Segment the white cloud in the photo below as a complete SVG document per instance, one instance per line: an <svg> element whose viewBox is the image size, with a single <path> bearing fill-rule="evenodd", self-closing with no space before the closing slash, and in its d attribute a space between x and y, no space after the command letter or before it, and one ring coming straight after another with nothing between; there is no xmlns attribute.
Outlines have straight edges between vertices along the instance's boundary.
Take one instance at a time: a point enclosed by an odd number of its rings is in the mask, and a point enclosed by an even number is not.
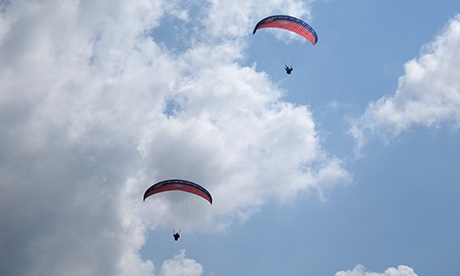
<svg viewBox="0 0 460 276"><path fill-rule="evenodd" d="M311 113L307 106L298 106L282 101L282 91L264 74L237 64L244 55L245 37L230 38L226 36L202 41L201 31L192 30L190 39L195 41L179 53L173 53L149 35L152 29L160 25L165 14L174 14L182 20L188 20L191 14L172 1L68 1L14 1L0 12L0 150L0 218L2 225L0 236L0 275L154 275L154 262L141 259L139 251L145 242L147 229L162 225L163 210L141 201L143 191L155 181L172 177L182 177L200 182L212 191L216 202L203 219L203 229L212 230L223 229L238 219L246 219L261 206L271 200L285 201L301 193L321 192L332 185L350 182L350 175L343 167L342 162L322 149ZM200 265L180 255L164 265L163 275L176 275L175 270L166 269L178 262L195 276L203 273ZM297 1L271 1L269 6L304 7ZM250 5L241 22L249 22L258 12ZM229 8L229 19L239 10ZM215 21L209 14L201 22ZM204 32L212 32L217 25L212 24ZM219 2L225 8L235 1ZM211 2L209 12L218 7Z"/></svg>
<svg viewBox="0 0 460 276"><path fill-rule="evenodd" d="M185 258L185 250L180 250L182 251L171 260L167 260L162 264L160 276L200 276L203 272L203 267L198 263L192 259Z"/></svg>
<svg viewBox="0 0 460 276"><path fill-rule="evenodd" d="M441 34L432 42L424 46L419 57L406 63L405 68L405 74L399 80L399 85L395 95L387 96L369 104L365 113L352 123L351 133L358 142L358 148L362 147L365 142L367 132L379 134L385 138L390 138L398 135L412 126L418 125L430 127L446 122L453 122L457 128L460 123L460 69L460 54L458 50L460 43L460 15L456 15L447 25Z"/></svg>
<svg viewBox="0 0 460 276"><path fill-rule="evenodd" d="M383 272L381 273L375 272L371 272L367 271L365 267L361 265L357 265L353 270L340 271L335 274L335 276L417 276L413 269L409 267L404 265L399 265L396 269L395 267L391 267L387 269Z"/></svg>

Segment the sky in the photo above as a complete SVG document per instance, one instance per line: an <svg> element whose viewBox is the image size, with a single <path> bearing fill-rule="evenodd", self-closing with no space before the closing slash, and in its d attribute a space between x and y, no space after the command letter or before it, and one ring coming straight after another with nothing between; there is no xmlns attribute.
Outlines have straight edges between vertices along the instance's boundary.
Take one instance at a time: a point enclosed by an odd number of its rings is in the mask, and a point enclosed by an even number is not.
<svg viewBox="0 0 460 276"><path fill-rule="evenodd" d="M70 275L218 276L237 275L426 276L459 275L460 187L460 1L333 0L210 0L206 1L172 0L0 0L0 275ZM169 221L182 200L162 195L142 201L143 192L157 181L174 178L187 179L203 185L213 196L212 206L193 197L189 206L197 209L186 217L179 240L174 242ZM252 34L256 22L272 14L286 14L302 18L316 30L319 42L315 45L287 32L264 29ZM292 64L294 71L287 76L283 66Z"/></svg>

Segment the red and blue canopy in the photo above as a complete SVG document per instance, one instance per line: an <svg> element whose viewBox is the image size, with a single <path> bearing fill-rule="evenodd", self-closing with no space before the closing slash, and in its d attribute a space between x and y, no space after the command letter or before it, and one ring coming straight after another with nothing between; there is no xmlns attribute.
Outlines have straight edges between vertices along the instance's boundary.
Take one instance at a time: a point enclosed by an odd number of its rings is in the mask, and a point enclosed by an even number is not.
<svg viewBox="0 0 460 276"><path fill-rule="evenodd" d="M253 31L254 35L258 29L267 28L278 28L287 30L298 34L302 36L308 40L314 45L318 42L318 37L314 29L309 25L305 22L300 19L291 16L285 15L274 15L265 18L258 22Z"/></svg>
<svg viewBox="0 0 460 276"><path fill-rule="evenodd" d="M143 199L145 201L146 198L155 194L168 191L181 191L191 193L201 197L208 201L212 205L212 197L210 193L203 187L193 182L185 180L177 179L171 179L162 181L161 181L153 185L145 191Z"/></svg>

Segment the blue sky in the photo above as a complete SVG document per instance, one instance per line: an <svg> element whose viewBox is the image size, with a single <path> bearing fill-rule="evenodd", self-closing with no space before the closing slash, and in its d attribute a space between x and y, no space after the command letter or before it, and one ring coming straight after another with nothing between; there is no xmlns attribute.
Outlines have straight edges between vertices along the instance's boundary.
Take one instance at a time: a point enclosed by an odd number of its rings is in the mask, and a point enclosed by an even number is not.
<svg viewBox="0 0 460 276"><path fill-rule="evenodd" d="M0 1L0 187L0 275L134 275L157 276L254 275L409 276L422 275L459 275L458 255L460 226L460 143L460 3L456 1L337 1L233 0L181 1L146 0L38 1ZM143 191L156 182L167 178L183 178L203 184L213 195L213 206L203 206L185 223L180 241L174 242L168 221L174 199L159 196L142 202ZM288 14L302 18L316 30L319 40L315 46L282 32L263 29L252 35L254 24L270 14ZM293 61L293 74L285 74L284 63Z"/></svg>

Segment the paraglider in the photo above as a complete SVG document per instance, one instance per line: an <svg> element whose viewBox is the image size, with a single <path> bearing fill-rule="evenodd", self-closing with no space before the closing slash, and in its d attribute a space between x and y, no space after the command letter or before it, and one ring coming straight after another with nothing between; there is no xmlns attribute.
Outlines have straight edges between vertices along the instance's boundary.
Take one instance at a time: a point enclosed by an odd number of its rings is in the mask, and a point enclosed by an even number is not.
<svg viewBox="0 0 460 276"><path fill-rule="evenodd" d="M173 237L176 242L180 237L180 236L179 232L174 232Z"/></svg>
<svg viewBox="0 0 460 276"><path fill-rule="evenodd" d="M205 188L198 184L187 180L175 179L170 179L168 180L161 181L153 185L146 190L143 197L144 202L148 198L154 195L166 192L176 192L188 194L193 197L195 196L201 197L212 205L213 200L211 194ZM190 211L190 209L193 209L192 206L187 206L187 204L184 200L184 202L174 202L175 204L180 205L184 205L180 214L183 215L184 211ZM173 237L176 242L180 237L180 231L173 230ZM175 216L174 211L174 207L171 211L171 215Z"/></svg>
<svg viewBox="0 0 460 276"><path fill-rule="evenodd" d="M167 191L182 191L195 194L202 197L206 200L212 205L212 197L210 193L203 187L193 182L185 180L177 179L171 179L169 180L165 180L157 183L153 185L145 191L143 199L145 202L145 199L155 194Z"/></svg>
<svg viewBox="0 0 460 276"><path fill-rule="evenodd" d="M318 42L318 37L314 29L307 23L302 20L292 16L286 15L274 15L265 18L259 21L256 25L253 31L253 36L257 30L265 28L275 28L282 29L293 32L303 37L309 41L314 45ZM292 66L285 65L285 69L287 74L291 74L292 70L293 70Z"/></svg>

